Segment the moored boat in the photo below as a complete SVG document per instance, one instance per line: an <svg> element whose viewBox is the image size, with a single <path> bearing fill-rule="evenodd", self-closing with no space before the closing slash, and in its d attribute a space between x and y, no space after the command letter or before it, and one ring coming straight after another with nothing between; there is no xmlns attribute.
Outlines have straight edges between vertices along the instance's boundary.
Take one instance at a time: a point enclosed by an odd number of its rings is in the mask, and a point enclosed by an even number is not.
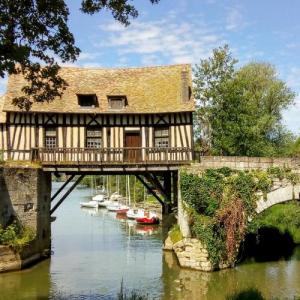
<svg viewBox="0 0 300 300"><path fill-rule="evenodd" d="M135 220L137 218L142 218L144 217L144 213L145 213L144 209L135 209L131 208L133 209L129 209L126 214L128 219L132 219Z"/></svg>
<svg viewBox="0 0 300 300"><path fill-rule="evenodd" d="M159 219L158 217L146 218L148 217L145 217L141 218L136 218L136 221L138 224L153 225L159 224Z"/></svg>
<svg viewBox="0 0 300 300"><path fill-rule="evenodd" d="M143 217L137 217L136 220L137 223L140 224L152 225L159 224L160 221L156 214L152 212L145 212Z"/></svg>
<svg viewBox="0 0 300 300"><path fill-rule="evenodd" d="M124 214L126 215L129 209L130 208L126 205L121 205L120 204L119 209L116 210L116 213L119 214Z"/></svg>
<svg viewBox="0 0 300 300"><path fill-rule="evenodd" d="M80 206L82 207L93 208L98 208L98 201L91 200L91 201L84 202L80 202Z"/></svg>

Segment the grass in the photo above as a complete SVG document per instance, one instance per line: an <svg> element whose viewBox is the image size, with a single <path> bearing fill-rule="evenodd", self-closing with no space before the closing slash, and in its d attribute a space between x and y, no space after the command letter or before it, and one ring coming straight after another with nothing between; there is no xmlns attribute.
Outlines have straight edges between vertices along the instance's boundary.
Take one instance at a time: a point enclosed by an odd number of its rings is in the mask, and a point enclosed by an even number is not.
<svg viewBox="0 0 300 300"><path fill-rule="evenodd" d="M300 244L300 203L295 201L287 203L274 205L259 215L257 217L250 226L254 228L267 227L271 227L276 228L282 233L288 232L292 237L295 244Z"/></svg>
<svg viewBox="0 0 300 300"><path fill-rule="evenodd" d="M183 237L178 224L177 224L173 226L169 234L170 237L173 244L174 244L182 240L183 238Z"/></svg>

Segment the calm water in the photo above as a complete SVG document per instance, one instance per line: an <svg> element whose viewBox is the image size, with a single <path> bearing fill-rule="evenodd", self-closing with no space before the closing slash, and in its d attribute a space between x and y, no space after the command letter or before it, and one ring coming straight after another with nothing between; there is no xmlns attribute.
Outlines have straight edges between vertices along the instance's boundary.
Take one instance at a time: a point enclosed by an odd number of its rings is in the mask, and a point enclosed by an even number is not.
<svg viewBox="0 0 300 300"><path fill-rule="evenodd" d="M300 247L296 248L292 257L287 261L260 263L251 263L240 265L234 269L211 273L203 273L179 268L172 253L163 253L161 249L162 245L162 227L143 227L116 218L115 214L102 210L97 211L80 209L79 202L87 200L90 195L90 190L85 189L74 191L56 213L57 219L52 225L52 247L53 253L51 260L47 260L29 269L19 272L0 274L0 299L115 299L120 287L122 279L127 289L137 289L155 299L224 299L226 295L238 290L242 290L252 287L258 288L267 298L276 297L280 299L292 299L296 296L300 296ZM55 183L54 189L58 187Z"/></svg>

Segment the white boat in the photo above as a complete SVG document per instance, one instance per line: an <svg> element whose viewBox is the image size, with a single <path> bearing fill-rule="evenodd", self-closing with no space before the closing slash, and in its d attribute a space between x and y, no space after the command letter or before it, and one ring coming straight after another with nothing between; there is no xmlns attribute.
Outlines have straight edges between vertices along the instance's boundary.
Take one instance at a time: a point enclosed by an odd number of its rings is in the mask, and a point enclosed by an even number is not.
<svg viewBox="0 0 300 300"><path fill-rule="evenodd" d="M145 213L144 209L129 209L126 214L128 219L130 219L143 218L145 214Z"/></svg>
<svg viewBox="0 0 300 300"><path fill-rule="evenodd" d="M91 200L91 201L84 202L80 202L80 206L82 207L93 208L98 208L98 203L99 205L98 201Z"/></svg>
<svg viewBox="0 0 300 300"><path fill-rule="evenodd" d="M108 196L106 194L102 193L98 194L92 197L92 200L95 201L102 202L108 199Z"/></svg>
<svg viewBox="0 0 300 300"><path fill-rule="evenodd" d="M103 201L98 203L98 206L101 207L107 208L109 206L115 204L115 202L109 200L105 200Z"/></svg>
<svg viewBox="0 0 300 300"><path fill-rule="evenodd" d="M122 195L121 196L118 192L114 192L113 195L112 193L109 199L111 201L118 201L122 199L123 198Z"/></svg>
<svg viewBox="0 0 300 300"><path fill-rule="evenodd" d="M111 203L111 204L107 206L107 210L110 211L114 211L114 212L118 210L121 206L121 204L117 203Z"/></svg>

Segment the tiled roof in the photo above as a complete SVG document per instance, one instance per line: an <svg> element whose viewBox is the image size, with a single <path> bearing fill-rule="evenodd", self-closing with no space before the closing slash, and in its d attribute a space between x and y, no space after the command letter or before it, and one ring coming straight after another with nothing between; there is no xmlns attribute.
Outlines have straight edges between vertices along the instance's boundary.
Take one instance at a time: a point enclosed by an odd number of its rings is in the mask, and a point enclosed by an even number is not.
<svg viewBox="0 0 300 300"><path fill-rule="evenodd" d="M3 112L4 99L6 98L4 96L0 96L0 123L5 123L6 121L6 114L7 113Z"/></svg>
<svg viewBox="0 0 300 300"><path fill-rule="evenodd" d="M65 113L69 112L78 113L116 113L109 108L107 95L125 95L127 99L128 105L117 113L158 113L169 112L194 111L194 100L192 94L189 101L186 98L186 89L192 87L191 69L191 65L177 65L153 67L118 69L106 69L65 67L61 69L60 74L67 82L69 85L61 98L56 99L50 103L34 103L31 110L35 112L50 112ZM19 111L19 108L12 104L12 99L22 95L21 89L26 83L21 75L12 75L9 79L4 108L5 111ZM96 94L100 106L93 108L86 108L80 107L78 103L77 94Z"/></svg>

